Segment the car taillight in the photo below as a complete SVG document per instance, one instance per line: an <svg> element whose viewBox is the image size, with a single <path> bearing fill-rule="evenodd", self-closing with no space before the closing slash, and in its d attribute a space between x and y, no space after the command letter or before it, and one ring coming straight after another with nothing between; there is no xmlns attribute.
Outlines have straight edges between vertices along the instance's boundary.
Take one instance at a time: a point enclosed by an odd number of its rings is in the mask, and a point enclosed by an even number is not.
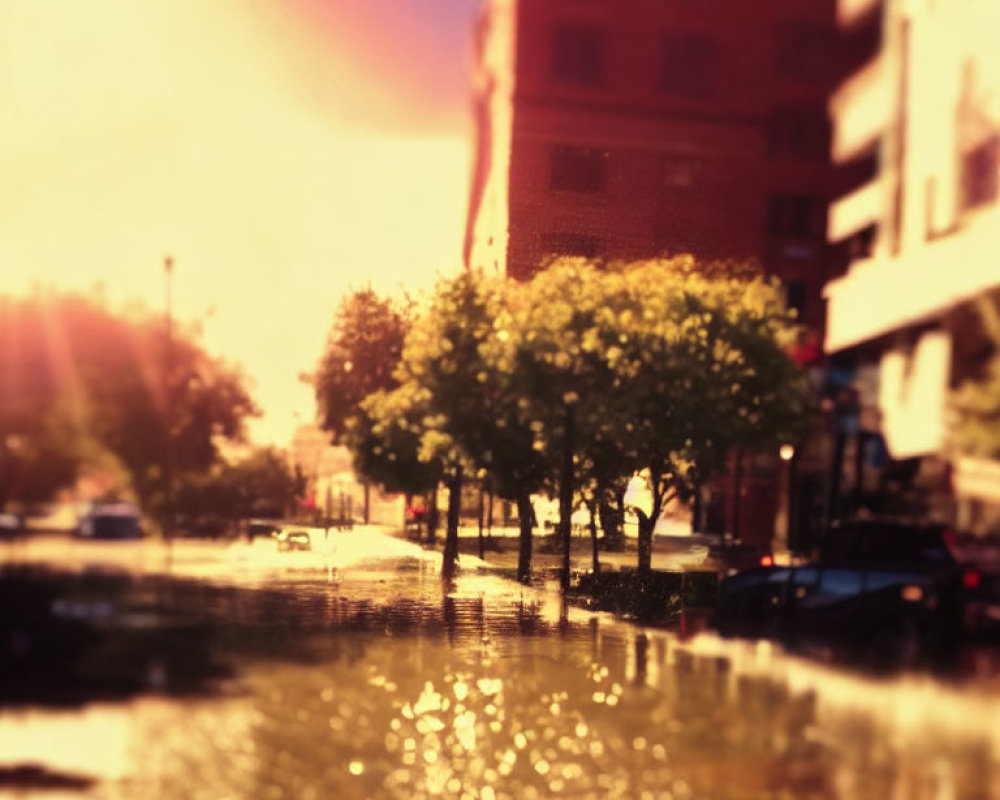
<svg viewBox="0 0 1000 800"><path fill-rule="evenodd" d="M774 565L774 561L772 556L768 554L761 557L760 562L761 566L769 567Z"/></svg>
<svg viewBox="0 0 1000 800"><path fill-rule="evenodd" d="M924 597L924 591L921 586L914 584L910 584L902 587L901 592L902 599L908 602L920 602Z"/></svg>
<svg viewBox="0 0 1000 800"><path fill-rule="evenodd" d="M965 589L977 589L981 583L981 574L975 570L964 570L962 578L962 582Z"/></svg>

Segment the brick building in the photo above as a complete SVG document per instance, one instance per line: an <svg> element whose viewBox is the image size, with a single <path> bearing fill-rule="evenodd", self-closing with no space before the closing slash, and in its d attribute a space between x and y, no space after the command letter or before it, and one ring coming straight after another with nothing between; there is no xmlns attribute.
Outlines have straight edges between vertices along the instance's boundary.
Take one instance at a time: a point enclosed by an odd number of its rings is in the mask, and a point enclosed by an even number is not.
<svg viewBox="0 0 1000 800"><path fill-rule="evenodd" d="M823 285L843 272L851 242L826 242L828 202L871 176L872 159L861 158L835 165L830 158L829 98L834 90L873 51L880 32L878 24L856 26L846 33L838 26L836 0L771 0L767 2L676 0L487 0L476 36L475 110L477 141L465 245L466 266L525 279L552 257L571 254L610 262L691 253L703 259L755 260L785 283L788 301L818 336L824 325ZM776 453L740 463L730 499L709 509L710 526L749 536L770 537L779 504Z"/></svg>
<svg viewBox="0 0 1000 800"><path fill-rule="evenodd" d="M703 258L755 259L787 283L789 300L817 330L822 324L821 286L842 271L845 247L826 244L826 205L852 182L851 168L835 170L830 161L827 104L831 91L855 64L851 51L865 44L863 35L845 39L837 30L835 0L776 0L768 3L631 0L609 3L599 0L493 0L486 5L477 37L477 152L466 242L466 264L523 279L538 269L546 257L569 254L607 260L627 260L690 252Z"/></svg>

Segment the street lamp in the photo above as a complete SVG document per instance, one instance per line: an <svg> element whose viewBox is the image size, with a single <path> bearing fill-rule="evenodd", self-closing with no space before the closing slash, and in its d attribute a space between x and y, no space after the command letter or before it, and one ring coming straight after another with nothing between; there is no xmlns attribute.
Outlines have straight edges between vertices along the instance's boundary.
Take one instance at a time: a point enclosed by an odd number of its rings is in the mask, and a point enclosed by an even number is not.
<svg viewBox="0 0 1000 800"><path fill-rule="evenodd" d="M164 258L165 286L165 339L164 362L164 425L165 429L163 474L164 488L164 536L169 547L172 543L173 527L173 415L173 384L172 285L173 259L169 255Z"/></svg>
<svg viewBox="0 0 1000 800"><path fill-rule="evenodd" d="M794 460L797 454L794 445L785 442L779 448L780 470L778 492L778 507L775 522L773 549L776 552L787 552L792 550L793 513L794 491Z"/></svg>

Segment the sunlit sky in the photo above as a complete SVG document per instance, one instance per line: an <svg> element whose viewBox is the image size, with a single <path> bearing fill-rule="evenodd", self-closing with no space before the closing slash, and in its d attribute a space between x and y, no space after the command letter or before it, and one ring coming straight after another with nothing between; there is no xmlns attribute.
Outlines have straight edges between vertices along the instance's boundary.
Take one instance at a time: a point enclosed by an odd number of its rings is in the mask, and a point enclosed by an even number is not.
<svg viewBox="0 0 1000 800"><path fill-rule="evenodd" d="M181 324L202 323L206 349L244 367L265 417L250 426L258 442L286 445L296 424L314 419L312 392L297 377L316 365L338 300L346 289L370 284L381 292L422 289L459 268L469 163L468 79L471 28L476 0L0 0L0 291L22 293L36 286L88 290L100 284L113 310L136 302L158 312L165 307L164 257L173 257L173 310Z"/></svg>

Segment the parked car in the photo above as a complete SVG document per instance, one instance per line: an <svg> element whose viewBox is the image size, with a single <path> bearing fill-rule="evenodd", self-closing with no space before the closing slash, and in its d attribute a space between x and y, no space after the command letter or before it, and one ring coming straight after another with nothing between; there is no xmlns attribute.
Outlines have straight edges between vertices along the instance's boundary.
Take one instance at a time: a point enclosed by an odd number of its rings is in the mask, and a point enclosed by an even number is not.
<svg viewBox="0 0 1000 800"><path fill-rule="evenodd" d="M139 539L144 535L140 513L136 507L127 503L113 503L94 506L82 516L76 531L76 535L83 538L120 540Z"/></svg>
<svg viewBox="0 0 1000 800"><path fill-rule="evenodd" d="M966 632L974 636L997 636L1000 632L1000 537L956 536L952 546L957 559L962 566L962 586L963 624Z"/></svg>
<svg viewBox="0 0 1000 800"><path fill-rule="evenodd" d="M306 551L311 550L311 539L308 531L299 529L282 529L276 536L278 551Z"/></svg>
<svg viewBox="0 0 1000 800"><path fill-rule="evenodd" d="M960 560L955 536L946 526L883 520L868 520L849 523L830 531L820 557L802 565L760 567L732 575L722 582L714 625L722 634L780 639L794 649L819 648L854 659L906 662L947 653L965 630L965 606L972 577L980 573Z"/></svg>
<svg viewBox="0 0 1000 800"><path fill-rule="evenodd" d="M282 529L280 523L272 520L254 519L250 519L245 526L247 540L252 541L257 537L272 538Z"/></svg>
<svg viewBox="0 0 1000 800"><path fill-rule="evenodd" d="M774 560L770 548L763 545L747 543L740 541L727 541L712 544L708 546L707 557L710 563L717 565L722 573L730 575L760 566L773 566Z"/></svg>

